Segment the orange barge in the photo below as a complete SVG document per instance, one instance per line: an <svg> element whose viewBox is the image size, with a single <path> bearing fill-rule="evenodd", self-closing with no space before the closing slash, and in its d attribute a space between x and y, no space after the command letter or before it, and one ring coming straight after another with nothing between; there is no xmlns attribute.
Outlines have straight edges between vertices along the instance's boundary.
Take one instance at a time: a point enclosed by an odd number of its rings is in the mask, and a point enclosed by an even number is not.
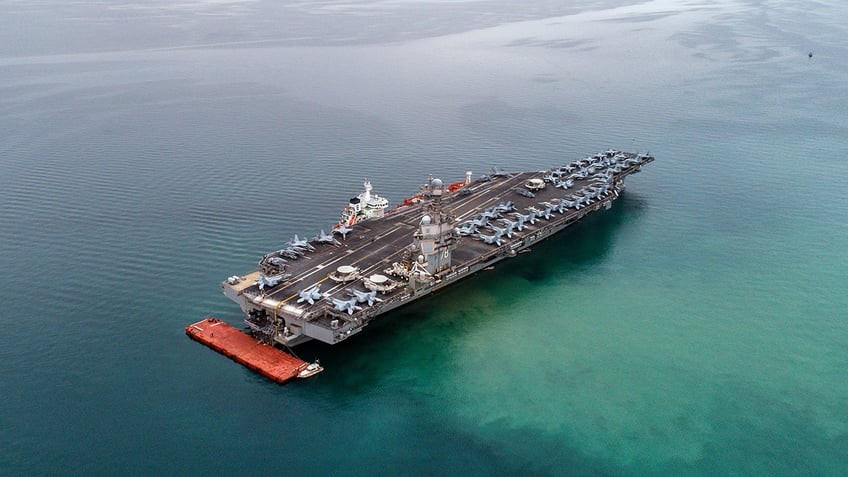
<svg viewBox="0 0 848 477"><path fill-rule="evenodd" d="M297 377L306 377L316 374L322 370L317 364L310 364L267 344L263 344L247 334L214 317L210 317L195 323L186 326L186 334L193 339L201 343L276 382L283 383Z"/></svg>

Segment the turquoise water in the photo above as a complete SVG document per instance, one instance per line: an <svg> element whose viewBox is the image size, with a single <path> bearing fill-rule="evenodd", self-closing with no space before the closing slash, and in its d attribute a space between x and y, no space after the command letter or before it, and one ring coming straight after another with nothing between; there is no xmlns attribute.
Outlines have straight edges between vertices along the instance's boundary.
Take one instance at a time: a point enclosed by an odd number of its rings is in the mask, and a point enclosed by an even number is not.
<svg viewBox="0 0 848 477"><path fill-rule="evenodd" d="M848 206L845 195L848 124L845 6L836 1L554 2L237 2L2 2L0 53L0 324L0 475L257 475L844 475L848 469L848 278ZM241 311L220 294L218 283L229 275L250 271L260 256L297 234L310 236L336 219L341 207L368 177L378 193L400 202L429 174L458 179L495 165L525 171L557 165L611 147L652 152L658 159L628 181L628 191L614 206L487 273L384 317L362 334L336 347L310 343L296 350L306 359L320 358L327 371L312 379L280 387L184 337L183 326L211 314L238 325Z"/></svg>

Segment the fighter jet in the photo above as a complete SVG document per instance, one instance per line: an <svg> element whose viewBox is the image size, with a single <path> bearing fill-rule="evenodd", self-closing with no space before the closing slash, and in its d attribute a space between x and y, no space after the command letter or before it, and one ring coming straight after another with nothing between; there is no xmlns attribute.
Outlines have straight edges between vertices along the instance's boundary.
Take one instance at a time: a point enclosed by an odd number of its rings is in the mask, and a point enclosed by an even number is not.
<svg viewBox="0 0 848 477"><path fill-rule="evenodd" d="M556 210L558 214L563 214L564 210L565 210L566 206L562 201L562 200L557 199L556 198L557 202L554 206L554 210Z"/></svg>
<svg viewBox="0 0 848 477"><path fill-rule="evenodd" d="M544 210L540 210L534 207L529 207L528 210L532 213L534 213L536 217L543 218L547 219L545 220L550 220L550 218L551 208L547 208Z"/></svg>
<svg viewBox="0 0 848 477"><path fill-rule="evenodd" d="M477 216L483 219L494 219L498 218L499 214L500 213L496 210L490 208L479 214Z"/></svg>
<svg viewBox="0 0 848 477"><path fill-rule="evenodd" d="M555 182L555 187L560 188L566 190L574 185L574 180L570 179L569 179L565 181L559 181Z"/></svg>
<svg viewBox="0 0 848 477"><path fill-rule="evenodd" d="M508 219L501 219L501 222L503 222L506 236L512 239L512 231L521 232L518 228L518 222L513 221Z"/></svg>
<svg viewBox="0 0 848 477"><path fill-rule="evenodd" d="M519 231L523 230L523 227L526 222L533 224L535 221L535 216L530 214L524 215L517 212L512 213L516 218L516 223L517 221Z"/></svg>
<svg viewBox="0 0 848 477"><path fill-rule="evenodd" d="M613 174L611 171L607 170L606 172L602 172L594 175L593 178L599 180L603 182L609 182L612 178Z"/></svg>
<svg viewBox="0 0 848 477"><path fill-rule="evenodd" d="M590 190L594 191L596 193L596 197L604 196L608 194L609 192L609 185L605 183L604 184L590 187Z"/></svg>
<svg viewBox="0 0 848 477"><path fill-rule="evenodd" d="M529 213L529 218L526 220L531 224L535 224L535 219L540 217L539 212L541 212L537 209L531 206L532 207L527 207L526 209Z"/></svg>
<svg viewBox="0 0 848 477"><path fill-rule="evenodd" d="M279 274L271 276L265 276L264 274L260 274L258 280L258 285L260 290L264 291L266 287L271 288L275 286L284 280L288 279L293 275L289 274Z"/></svg>
<svg viewBox="0 0 848 477"><path fill-rule="evenodd" d="M499 213L504 213L509 212L515 209L513 202L508 200L509 201L499 203L499 204L493 207L493 210Z"/></svg>
<svg viewBox="0 0 848 477"><path fill-rule="evenodd" d="M585 194L581 196L579 195L574 195L573 198L586 205L588 205L592 203L592 199L591 194L587 193L583 193Z"/></svg>
<svg viewBox="0 0 848 477"><path fill-rule="evenodd" d="M565 205L564 206L568 208L579 209L580 207L580 202L576 200L572 200L560 199L560 203Z"/></svg>
<svg viewBox="0 0 848 477"><path fill-rule="evenodd" d="M513 190L519 194L525 197L532 198L536 197L534 193L526 189L526 188L519 187Z"/></svg>
<svg viewBox="0 0 848 477"><path fill-rule="evenodd" d="M487 244L501 246L501 239L502 235L496 232L495 234L491 236L477 233L477 238L478 238Z"/></svg>
<svg viewBox="0 0 848 477"><path fill-rule="evenodd" d="M477 231L477 225L472 222L466 222L456 229L459 234L465 236L474 235Z"/></svg>
<svg viewBox="0 0 848 477"><path fill-rule="evenodd" d="M476 227L484 227L488 225L488 220L490 220L486 217L480 217L472 220L469 223L474 225Z"/></svg>
<svg viewBox="0 0 848 477"><path fill-rule="evenodd" d="M334 237L332 234L326 234L323 229L318 233L320 234L313 239L319 243L331 244L336 245L342 245Z"/></svg>
<svg viewBox="0 0 848 477"><path fill-rule="evenodd" d="M558 206L550 202L544 201L540 203L546 208L544 209L548 212L548 216L551 212L558 210Z"/></svg>
<svg viewBox="0 0 848 477"><path fill-rule="evenodd" d="M493 178L500 177L508 177L511 175L510 174L499 167L492 167L489 176Z"/></svg>
<svg viewBox="0 0 848 477"><path fill-rule="evenodd" d="M353 230L351 227L347 227L343 225L340 225L336 228L334 228L333 232L339 234L343 236L343 239L346 239L346 235Z"/></svg>
<svg viewBox="0 0 848 477"><path fill-rule="evenodd" d="M523 231L523 224L518 221L511 221L505 218L500 219L504 224L507 230L511 233L512 230L519 231ZM511 236L508 232L508 237L512 237Z"/></svg>
<svg viewBox="0 0 848 477"><path fill-rule="evenodd" d="M288 261L279 256L271 256L267 258L267 262L272 265L278 268L282 269Z"/></svg>
<svg viewBox="0 0 848 477"><path fill-rule="evenodd" d="M277 252L283 257L295 260L305 253L305 249L296 249L292 247L286 248Z"/></svg>
<svg viewBox="0 0 848 477"><path fill-rule="evenodd" d="M377 297L377 292L376 290L368 292L365 292L354 289L351 289L347 291L355 296L358 303L363 303L367 302L368 306L372 306L376 302L382 302L383 300Z"/></svg>
<svg viewBox="0 0 848 477"><path fill-rule="evenodd" d="M315 301L321 298L323 296L320 292L320 284L308 289L304 289L298 292L299 298L296 303L308 302L310 305L314 305Z"/></svg>
<svg viewBox="0 0 848 477"><path fill-rule="evenodd" d="M344 312L346 311L351 316L354 312L362 310L362 307L358 306L356 297L350 300L341 300L334 298L330 298L334 305L336 310Z"/></svg>
<svg viewBox="0 0 848 477"><path fill-rule="evenodd" d="M313 251L315 250L313 246L309 244L307 240L300 240L296 233L293 239L289 241L290 247L296 249L304 249L308 250Z"/></svg>

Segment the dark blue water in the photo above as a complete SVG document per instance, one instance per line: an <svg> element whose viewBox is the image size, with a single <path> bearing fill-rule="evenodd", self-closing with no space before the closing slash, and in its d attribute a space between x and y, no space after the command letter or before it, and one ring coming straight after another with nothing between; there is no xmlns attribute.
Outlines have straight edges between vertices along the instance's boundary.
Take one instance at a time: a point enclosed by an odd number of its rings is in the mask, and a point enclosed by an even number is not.
<svg viewBox="0 0 848 477"><path fill-rule="evenodd" d="M848 206L845 195L848 124L845 7L837 1L710 1L460 2L124 2L0 2L0 399L0 474L7 475L443 475L844 475L848 469L848 278ZM592 217L533 250L438 295L387 315L364 333L336 347L310 343L297 350L307 360L319 357L327 370L315 378L280 387L186 338L183 327L211 314L238 326L243 316L218 290L223 278L252 270L260 256L298 234L309 237L334 222L348 197L370 178L378 193L400 202L430 173L452 181L496 165L515 170L542 169L609 148L652 152L658 160L628 180L628 190L610 211Z"/></svg>

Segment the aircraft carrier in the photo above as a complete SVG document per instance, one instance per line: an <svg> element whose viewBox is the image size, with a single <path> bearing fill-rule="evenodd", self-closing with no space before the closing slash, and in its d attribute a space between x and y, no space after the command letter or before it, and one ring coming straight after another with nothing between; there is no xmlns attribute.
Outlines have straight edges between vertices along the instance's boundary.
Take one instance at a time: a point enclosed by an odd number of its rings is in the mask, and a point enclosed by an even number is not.
<svg viewBox="0 0 848 477"><path fill-rule="evenodd" d="M245 321L255 336L267 343L294 346L313 339L334 345L360 332L377 316L441 289L531 247L595 211L609 209L623 191L625 176L639 172L642 166L655 160L651 155L608 150L561 166L538 172L508 173L498 170L473 180L469 171L464 180L450 184L429 176L419 192L391 210L386 199L371 193L371 183L365 182L365 192L350 200L338 224L308 240L295 237L286 247L263 256L258 270L242 276L231 276L222 283L223 293L238 304L247 315Z"/></svg>

